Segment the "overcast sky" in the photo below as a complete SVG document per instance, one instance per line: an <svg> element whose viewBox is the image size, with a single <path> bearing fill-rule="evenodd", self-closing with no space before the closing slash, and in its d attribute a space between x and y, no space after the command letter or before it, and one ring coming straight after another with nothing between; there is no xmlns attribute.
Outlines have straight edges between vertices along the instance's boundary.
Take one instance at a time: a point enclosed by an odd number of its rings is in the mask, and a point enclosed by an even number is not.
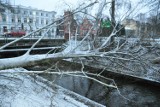
<svg viewBox="0 0 160 107"><path fill-rule="evenodd" d="M7 0L5 1L10 1L12 5L21 5L34 7L39 9L48 10L46 11L51 11L59 9L62 9L69 6L67 6L68 3L71 7L72 8L76 7L78 3L80 3L82 0ZM133 1L139 1L137 0L130 0ZM64 3L66 2L67 4ZM86 0L83 0L84 1Z"/></svg>
<svg viewBox="0 0 160 107"><path fill-rule="evenodd" d="M67 6L64 2L65 2L71 6L76 6L76 5L78 2L78 0L11 0L9 1L13 4L11 5L18 5L29 6L34 7L40 9L46 10L49 11L53 11L61 9L64 7L68 7Z"/></svg>
<svg viewBox="0 0 160 107"><path fill-rule="evenodd" d="M17 5L30 6L34 8L40 9L48 11L55 11L59 14L62 14L63 10L67 10L68 8L75 9L77 6L77 4L82 3L82 0L8 0L9 1L10 1L12 5ZM137 0L130 0L133 1L139 1ZM90 1L88 0L83 0L84 1Z"/></svg>

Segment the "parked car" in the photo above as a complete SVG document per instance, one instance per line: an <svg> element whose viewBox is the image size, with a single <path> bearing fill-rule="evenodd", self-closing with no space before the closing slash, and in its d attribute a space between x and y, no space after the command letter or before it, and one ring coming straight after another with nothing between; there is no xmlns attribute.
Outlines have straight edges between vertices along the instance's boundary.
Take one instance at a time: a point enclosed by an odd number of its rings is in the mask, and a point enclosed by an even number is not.
<svg viewBox="0 0 160 107"><path fill-rule="evenodd" d="M10 32L6 32L5 31L4 36L9 37L20 37L25 35L27 33L25 31L21 30L14 30Z"/></svg>

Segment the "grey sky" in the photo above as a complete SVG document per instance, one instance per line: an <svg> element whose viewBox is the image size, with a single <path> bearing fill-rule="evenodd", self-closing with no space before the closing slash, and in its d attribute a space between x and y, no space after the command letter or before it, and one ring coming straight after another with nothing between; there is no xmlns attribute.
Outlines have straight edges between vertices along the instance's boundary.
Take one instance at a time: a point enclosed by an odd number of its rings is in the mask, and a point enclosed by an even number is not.
<svg viewBox="0 0 160 107"><path fill-rule="evenodd" d="M7 0L10 1L12 4L13 6L14 4L17 5L29 6L40 9L48 11L55 11L59 14L62 14L63 10L67 10L69 8L73 9L77 7L77 4L82 2L83 1L90 1L88 0ZM134 5L136 1L140 1L138 0L130 0L134 2ZM140 6L140 8L142 12L146 9L144 8L143 10ZM92 11L96 11L97 8L93 8ZM140 12L140 10L137 11ZM124 11L126 10L121 10Z"/></svg>
<svg viewBox="0 0 160 107"><path fill-rule="evenodd" d="M77 4L78 0L10 0L10 1L14 6L14 4L17 5L29 6L44 10L51 11L53 11L57 10L62 9L68 5L64 4L64 2L68 3L69 5L74 6Z"/></svg>
<svg viewBox="0 0 160 107"><path fill-rule="evenodd" d="M40 9L46 10L48 11L52 11L60 9L63 9L68 7L67 4L69 5L72 7L70 8L73 8L77 6L77 3L80 3L81 0L7 0L10 1L14 6L14 4L17 5L21 5L34 7ZM139 0L130 0L135 2ZM66 5L65 2L67 3ZM83 1L86 1L84 0Z"/></svg>

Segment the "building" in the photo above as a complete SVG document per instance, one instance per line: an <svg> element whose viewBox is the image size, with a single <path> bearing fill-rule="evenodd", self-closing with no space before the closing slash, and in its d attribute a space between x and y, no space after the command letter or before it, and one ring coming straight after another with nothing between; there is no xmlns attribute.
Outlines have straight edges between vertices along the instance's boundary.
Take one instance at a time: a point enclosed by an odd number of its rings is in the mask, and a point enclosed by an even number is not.
<svg viewBox="0 0 160 107"><path fill-rule="evenodd" d="M90 20L86 17L85 17L82 22L80 26L80 34L81 36L85 36L91 28L93 25ZM91 31L91 33L92 33L92 32Z"/></svg>
<svg viewBox="0 0 160 107"><path fill-rule="evenodd" d="M4 32L8 32L15 29L21 30L20 29L27 31L25 32L30 32L34 30L42 27L50 23L54 20L56 12L52 11L47 11L41 10L34 8L30 7L18 6L13 6L12 9L7 9L9 8L2 9L4 10L0 12L0 34L3 34ZM49 33L53 35L55 31L55 29L52 29Z"/></svg>
<svg viewBox="0 0 160 107"><path fill-rule="evenodd" d="M139 22L133 19L125 19L120 23L125 26L126 34L128 37L137 37L139 34Z"/></svg>
<svg viewBox="0 0 160 107"><path fill-rule="evenodd" d="M77 25L77 23L75 19L74 20L74 16L72 12L70 11L65 11L63 17L62 17L58 19L60 21L57 21L57 26L58 24L57 29L56 31L57 35L64 36L65 39L69 39L69 35L72 36L74 36L76 31Z"/></svg>
<svg viewBox="0 0 160 107"><path fill-rule="evenodd" d="M126 19L122 21L122 23L125 27L126 31L126 35L129 37L142 37L140 38L144 37L148 37L151 36L153 31L152 26L153 25L147 22L141 21L137 21L133 19Z"/></svg>
<svg viewBox="0 0 160 107"><path fill-rule="evenodd" d="M73 36L74 36L76 31L77 25L77 24L76 20L75 20L72 12L70 11L65 11L64 14L64 35L66 39L69 37L69 32L70 30L70 35Z"/></svg>

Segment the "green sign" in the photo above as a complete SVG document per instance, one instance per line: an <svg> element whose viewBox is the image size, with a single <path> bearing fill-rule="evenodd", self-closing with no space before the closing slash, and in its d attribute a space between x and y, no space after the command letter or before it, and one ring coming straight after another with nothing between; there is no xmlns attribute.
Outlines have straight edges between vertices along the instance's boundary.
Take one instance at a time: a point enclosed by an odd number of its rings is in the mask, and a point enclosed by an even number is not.
<svg viewBox="0 0 160 107"><path fill-rule="evenodd" d="M108 20L103 21L101 23L101 27L104 28L104 27L109 28L111 27L111 22Z"/></svg>

